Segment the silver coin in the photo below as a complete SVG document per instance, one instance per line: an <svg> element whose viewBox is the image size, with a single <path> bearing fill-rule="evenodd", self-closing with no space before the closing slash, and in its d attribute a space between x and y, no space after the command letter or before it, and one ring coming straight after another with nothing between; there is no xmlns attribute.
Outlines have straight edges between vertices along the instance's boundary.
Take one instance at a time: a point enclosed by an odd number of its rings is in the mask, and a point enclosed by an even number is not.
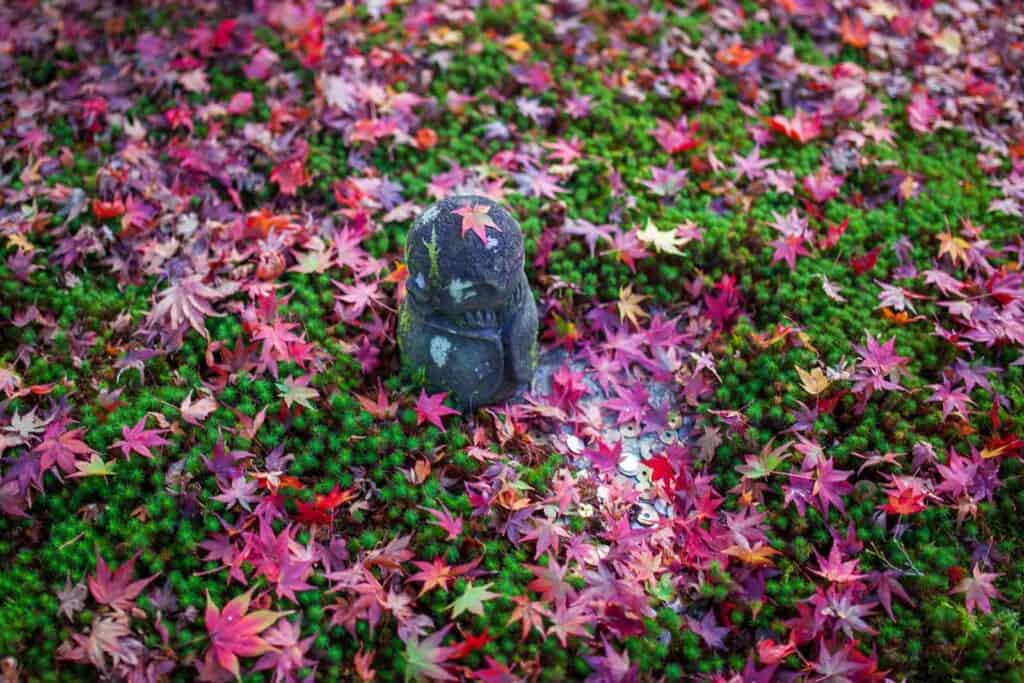
<svg viewBox="0 0 1024 683"><path fill-rule="evenodd" d="M637 517L637 522L644 526L652 526L659 520L659 516L653 506L645 504L641 504L639 507L639 511Z"/></svg>
<svg viewBox="0 0 1024 683"><path fill-rule="evenodd" d="M627 476L633 477L638 473L641 465L640 459L634 455L628 455L621 458L618 467L619 472Z"/></svg>

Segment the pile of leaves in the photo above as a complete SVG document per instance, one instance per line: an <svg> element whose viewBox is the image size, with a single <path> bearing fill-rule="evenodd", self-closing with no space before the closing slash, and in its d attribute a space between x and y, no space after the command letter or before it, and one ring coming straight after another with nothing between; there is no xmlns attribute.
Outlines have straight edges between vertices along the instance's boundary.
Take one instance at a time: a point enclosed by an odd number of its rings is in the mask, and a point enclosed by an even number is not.
<svg viewBox="0 0 1024 683"><path fill-rule="evenodd" d="M13 0L0 8L0 675L5 680L755 681L1024 680L1023 383L1024 379L1024 17L1011 3L919 0L644 2L565 0L177 3ZM540 308L542 356L555 372L511 403L460 416L399 362L394 333L406 275L401 247L411 221L433 201L460 192L501 200L522 222L529 280ZM488 220L467 210L462 239L486 237Z"/></svg>

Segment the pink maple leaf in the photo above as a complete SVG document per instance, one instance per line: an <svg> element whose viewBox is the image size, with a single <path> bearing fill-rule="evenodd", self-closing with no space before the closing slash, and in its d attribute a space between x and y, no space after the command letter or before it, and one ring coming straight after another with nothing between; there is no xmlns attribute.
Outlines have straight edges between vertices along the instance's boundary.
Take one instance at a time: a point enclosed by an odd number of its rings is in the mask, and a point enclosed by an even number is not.
<svg viewBox="0 0 1024 683"><path fill-rule="evenodd" d="M71 422L65 418L60 420L56 420L49 425L43 435L42 441L34 447L33 451L40 454L40 471L45 472L56 463L64 473L76 471L75 461L78 456L92 455L96 452L81 440L85 431L81 428L66 430L65 427Z"/></svg>
<svg viewBox="0 0 1024 683"><path fill-rule="evenodd" d="M848 561L843 560L838 544L834 543L827 559L823 558L815 551L818 562L819 569L810 571L834 583L842 583L859 580L865 576L856 572L859 561L855 558Z"/></svg>
<svg viewBox="0 0 1024 683"><path fill-rule="evenodd" d="M527 585L528 589L541 594L541 599L556 602L575 598L576 592L571 584L565 580L568 567L559 565L553 555L549 553L547 566L525 564L525 568L533 572L535 578Z"/></svg>
<svg viewBox="0 0 1024 683"><path fill-rule="evenodd" d="M545 516L539 519L533 518L533 529L528 533L522 536L522 541L535 540L535 554L534 559L538 559L547 549L553 549L557 554L560 544L560 538L566 538L570 535L568 531L560 525L555 520Z"/></svg>
<svg viewBox="0 0 1024 683"><path fill-rule="evenodd" d="M146 430L145 426L146 418L144 415L133 427L122 426L122 439L113 443L112 447L121 449L124 456L128 457L133 451L146 458L154 457L149 448L166 445L170 442L159 436L169 430L163 429Z"/></svg>
<svg viewBox="0 0 1024 683"><path fill-rule="evenodd" d="M900 357L895 351L895 337L880 345L873 336L868 335L865 346L854 345L854 350L862 357L858 365L858 370L854 376L855 382L854 391L860 391L867 387L873 390L887 390L904 391L903 387L899 385L898 380L899 375L905 372L904 366L909 362L910 358Z"/></svg>
<svg viewBox="0 0 1024 683"><path fill-rule="evenodd" d="M406 647L404 655L406 679L422 680L427 678L440 681L457 680L441 665L453 657L457 648L440 645L442 641L454 624L449 624L440 630L421 640L415 633L409 634L409 638L405 642Z"/></svg>
<svg viewBox="0 0 1024 683"><path fill-rule="evenodd" d="M306 654L312 645L316 634L301 639L301 616L295 623L283 619L264 633L264 640L275 648L264 654L252 668L257 671L274 669L274 681L298 680L301 668L315 665L314 660L307 658Z"/></svg>
<svg viewBox="0 0 1024 683"><path fill-rule="evenodd" d="M806 176L803 180L803 186L814 201L820 204L825 202L837 196L840 188L844 180L844 176L832 174L826 165L822 165L816 173Z"/></svg>
<svg viewBox="0 0 1024 683"><path fill-rule="evenodd" d="M240 676L238 657L253 657L270 651L275 648L260 635L276 622L279 618L290 613L266 610L248 611L254 588L227 602L221 611L207 593L207 603L205 613L205 625L211 640L210 652L222 668L236 676Z"/></svg>
<svg viewBox="0 0 1024 683"><path fill-rule="evenodd" d="M368 308L375 309L379 306L383 306L384 294L380 289L378 281L370 280L366 281L358 280L351 284L331 280L333 284L343 293L337 298L348 305L342 317L345 322L357 320Z"/></svg>
<svg viewBox="0 0 1024 683"><path fill-rule="evenodd" d="M260 323L257 331L252 338L263 342L260 355L262 367L266 369L268 368L275 379L279 376L277 362L291 359L292 345L302 342L302 338L291 331L298 323L286 323L276 316L271 324Z"/></svg>
<svg viewBox="0 0 1024 683"><path fill-rule="evenodd" d="M941 384L934 384L928 385L935 392L925 400L929 402L941 402L943 419L948 418L949 414L955 412L963 419L967 420L967 406L974 403L966 391L955 385L947 376Z"/></svg>
<svg viewBox="0 0 1024 683"><path fill-rule="evenodd" d="M99 603L127 611L133 606L134 600L148 584L156 578L156 574L147 578L136 581L131 580L134 573L135 563L142 551L139 551L112 573L103 558L97 550L97 563L96 576L88 576L88 584L90 592Z"/></svg>
<svg viewBox="0 0 1024 683"><path fill-rule="evenodd" d="M612 225L596 225L584 219L567 218L559 233L563 235L578 236L583 238L588 248L590 256L594 256L598 239L607 242L612 242L612 233L617 229Z"/></svg>
<svg viewBox="0 0 1024 683"><path fill-rule="evenodd" d="M455 540L461 535L463 527L463 521L461 516L454 516L442 505L442 510L438 510L427 508L422 508L435 518L436 524L448 534L447 540Z"/></svg>
<svg viewBox="0 0 1024 683"><path fill-rule="evenodd" d="M795 269L795 263L798 256L807 256L809 253L804 245L803 238L795 236L789 236L774 240L770 244L774 249L771 261L772 264L776 263L781 260L786 262L790 270Z"/></svg>
<svg viewBox="0 0 1024 683"><path fill-rule="evenodd" d="M583 456L590 460L597 469L603 471L610 471L614 469L618 466L621 457L622 447L622 441L617 441L611 444L606 443L604 440L597 440L597 450L589 449L583 450Z"/></svg>
<svg viewBox="0 0 1024 683"><path fill-rule="evenodd" d="M215 400L209 396L205 396L193 402L192 399L192 393L190 392L183 401L180 406L180 411L183 419L189 423L198 426L217 408L217 404Z"/></svg>
<svg viewBox="0 0 1024 683"><path fill-rule="evenodd" d="M600 406L618 413L616 426L631 421L642 422L649 409L650 398L649 394L642 384L636 383L624 388L615 386L616 397L603 402Z"/></svg>
<svg viewBox="0 0 1024 683"><path fill-rule="evenodd" d="M690 123L686 116L682 116L674 124L661 119L657 119L658 126L651 134L659 144L667 153L672 154L686 151L697 146L699 142L695 135L700 123L696 121Z"/></svg>
<svg viewBox="0 0 1024 683"><path fill-rule="evenodd" d="M846 513L841 496L849 493L853 487L846 480L853 474L852 470L839 470L834 468L832 459L818 461L816 469L816 475L812 489L812 495L817 497L823 517L827 518L830 504L835 506L845 517Z"/></svg>
<svg viewBox="0 0 1024 683"><path fill-rule="evenodd" d="M159 293L159 298L150 311L147 321L151 328L164 323L169 324L172 329L176 330L188 325L198 332L205 338L209 337L205 324L205 317L218 315L209 303L225 296L222 292L203 283L201 275L191 275L176 282Z"/></svg>
<svg viewBox="0 0 1024 683"><path fill-rule="evenodd" d="M527 167L524 172L514 175L520 186L520 191L524 196L554 199L557 193L564 193L566 189L556 183L557 177L535 167Z"/></svg>
<svg viewBox="0 0 1024 683"><path fill-rule="evenodd" d="M1002 574L996 573L985 573L980 571L979 565L975 564L973 568L972 575L961 580L957 586L953 589L951 593L965 593L967 613L973 613L976 607L986 614L992 611L990 600L994 598L1001 600L1002 596L993 583L994 579Z"/></svg>
<svg viewBox="0 0 1024 683"><path fill-rule="evenodd" d="M908 123L913 130L919 133L927 133L934 130L935 123L940 116L940 111L935 103L924 90L918 90L912 97L907 109Z"/></svg>
<svg viewBox="0 0 1024 683"><path fill-rule="evenodd" d="M593 617L588 606L580 600L569 607L565 601L559 601L556 605L555 609L551 616L552 623L548 630L548 635L555 635L564 649L568 644L568 637L573 635L589 639L590 635L584 628L593 621Z"/></svg>
<svg viewBox="0 0 1024 683"><path fill-rule="evenodd" d="M487 242L486 228L490 227L497 231L502 231L489 215L490 207L486 204L471 204L452 210L452 213L461 216L461 235L464 239L467 232L473 232L486 246Z"/></svg>
<svg viewBox="0 0 1024 683"><path fill-rule="evenodd" d="M898 580L902 573L897 570L887 570L883 572L876 572L871 577L875 584L875 590L879 600L883 608L890 618L895 622L895 618L892 609L892 595L894 594L909 605L913 606L914 602L906 592Z"/></svg>
<svg viewBox="0 0 1024 683"><path fill-rule="evenodd" d="M443 404L444 399L448 396L447 391L432 395L427 395L425 391L421 389L421 394L415 404L415 410L417 418L417 425L421 424L425 421L439 428L442 432L446 431L441 420L444 416L460 414L459 412Z"/></svg>

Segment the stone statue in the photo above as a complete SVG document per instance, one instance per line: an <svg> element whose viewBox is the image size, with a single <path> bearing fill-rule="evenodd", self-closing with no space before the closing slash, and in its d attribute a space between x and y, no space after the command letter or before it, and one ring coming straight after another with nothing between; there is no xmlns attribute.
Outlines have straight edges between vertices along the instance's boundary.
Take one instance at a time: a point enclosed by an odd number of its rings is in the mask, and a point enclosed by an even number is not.
<svg viewBox="0 0 1024 683"><path fill-rule="evenodd" d="M508 399L518 387L531 381L537 358L537 310L524 270L524 247L520 226L504 207L482 196L453 196L433 204L415 222L408 233L405 251L408 273L405 296L399 313L398 338L403 363L424 371L431 391L447 391L454 405L462 411Z"/></svg>

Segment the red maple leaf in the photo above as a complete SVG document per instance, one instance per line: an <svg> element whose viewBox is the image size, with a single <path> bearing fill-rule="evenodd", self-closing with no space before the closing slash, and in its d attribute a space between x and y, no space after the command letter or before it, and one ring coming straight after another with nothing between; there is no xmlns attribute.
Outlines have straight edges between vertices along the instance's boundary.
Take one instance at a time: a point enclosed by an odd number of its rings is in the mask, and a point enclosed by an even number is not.
<svg viewBox="0 0 1024 683"><path fill-rule="evenodd" d="M819 247L822 249L827 249L836 245L841 237L845 232L849 223L849 216L838 224L833 224L829 223L827 229L827 235L819 240Z"/></svg>
<svg viewBox="0 0 1024 683"><path fill-rule="evenodd" d="M788 119L782 116L772 116L767 121L768 125L774 130L802 144L820 136L822 130L822 126L820 113L811 114L798 110L792 118Z"/></svg>
<svg viewBox="0 0 1024 683"><path fill-rule="evenodd" d="M874 268L881 250L880 246L875 248L864 254L850 258L850 265L856 275L860 275Z"/></svg>
<svg viewBox="0 0 1024 683"><path fill-rule="evenodd" d="M391 403L380 379L378 377L377 395L375 400L359 394L354 394L363 409L370 413L375 419L383 419L394 417L397 412L397 404Z"/></svg>
<svg viewBox="0 0 1024 683"><path fill-rule="evenodd" d="M461 235L464 239L466 232L472 232L486 245L487 241L486 232L486 228L490 227L497 231L502 231L488 214L490 207L486 204L470 204L459 208L451 212L462 217L461 226Z"/></svg>
<svg viewBox="0 0 1024 683"><path fill-rule="evenodd" d="M111 201L92 200L92 212L97 219L102 221L111 218L120 216L124 214L126 210L124 202L118 197Z"/></svg>
<svg viewBox="0 0 1024 683"><path fill-rule="evenodd" d="M487 644L493 640L489 635L489 627L478 635L468 635L463 641L452 643L453 652L451 659L460 659L476 651L483 649Z"/></svg>
<svg viewBox="0 0 1024 683"><path fill-rule="evenodd" d="M346 502L357 497L352 489L341 490L337 483L328 494L316 495L313 502L309 503L301 501L297 502L297 513L296 517L299 522L309 525L327 525L331 523L334 510Z"/></svg>
<svg viewBox="0 0 1024 683"><path fill-rule="evenodd" d="M301 158L295 158L279 164L272 169L270 179L278 185L282 195L295 196L299 188L310 184L312 179L305 169L305 161Z"/></svg>
<svg viewBox="0 0 1024 683"><path fill-rule="evenodd" d="M651 479L652 482L664 481L667 488L672 489L674 480L676 475L669 460L663 456L658 455L641 462L652 470Z"/></svg>
<svg viewBox="0 0 1024 683"><path fill-rule="evenodd" d="M417 425L421 424L425 421L437 427L444 433L445 429L441 420L444 416L460 414L459 412L443 404L444 399L448 396L447 392L443 392L428 396L424 390L421 390L421 394L415 404L415 410L417 418Z"/></svg>
<svg viewBox="0 0 1024 683"><path fill-rule="evenodd" d="M894 514L906 515L916 513L926 509L925 500L928 494L917 478L893 476L888 488L883 490L888 494L888 502L878 509Z"/></svg>

